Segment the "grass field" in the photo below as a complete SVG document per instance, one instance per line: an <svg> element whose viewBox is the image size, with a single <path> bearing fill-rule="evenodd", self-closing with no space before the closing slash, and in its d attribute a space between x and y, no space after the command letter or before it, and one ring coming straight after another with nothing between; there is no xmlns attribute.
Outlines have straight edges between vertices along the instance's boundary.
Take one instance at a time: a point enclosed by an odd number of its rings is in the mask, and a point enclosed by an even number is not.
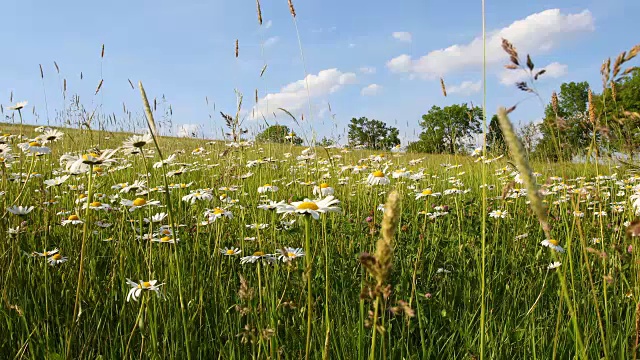
<svg viewBox="0 0 640 360"><path fill-rule="evenodd" d="M193 139L157 138L164 159L175 156L163 166L152 138L137 138L126 147L127 134L60 129L64 135L48 136L29 127L3 124L2 129L2 201L0 269L2 276L0 316L0 358L84 358L88 359L153 358L287 359L314 358L349 359L476 359L482 350L487 358L568 359L573 357L631 359L636 345L636 303L640 293L636 242L626 234L636 226L633 194L638 191L638 178L622 166L586 164L532 164L549 216L552 239L547 239L529 204L520 176L505 158L483 161L470 157L371 152L265 144L230 145ZM486 311L481 322L483 281ZM384 204L391 193L391 201L384 214Z"/></svg>

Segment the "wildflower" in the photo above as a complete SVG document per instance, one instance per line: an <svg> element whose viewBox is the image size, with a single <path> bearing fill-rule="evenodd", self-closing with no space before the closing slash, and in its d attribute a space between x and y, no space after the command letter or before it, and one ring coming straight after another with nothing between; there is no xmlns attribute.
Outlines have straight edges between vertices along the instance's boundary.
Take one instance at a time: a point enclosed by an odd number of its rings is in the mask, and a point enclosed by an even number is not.
<svg viewBox="0 0 640 360"><path fill-rule="evenodd" d="M238 255L242 252L239 248L231 247L224 247L226 248L222 249L219 250L222 255L229 256L233 256Z"/></svg>
<svg viewBox="0 0 640 360"><path fill-rule="evenodd" d="M378 170L370 174L367 178L367 183L370 185L386 185L390 183L390 181L385 175L382 171Z"/></svg>
<svg viewBox="0 0 640 360"><path fill-rule="evenodd" d="M257 205L258 209L269 210L276 210L277 208L286 204L284 201L277 202L273 201L269 201L269 202L265 204Z"/></svg>
<svg viewBox="0 0 640 360"><path fill-rule="evenodd" d="M434 193L431 188L426 188L428 189L425 189L415 195L416 200L426 197L435 197L440 196L440 193Z"/></svg>
<svg viewBox="0 0 640 360"><path fill-rule="evenodd" d="M506 218L508 214L507 211L498 210L494 210L489 213L489 216L493 218Z"/></svg>
<svg viewBox="0 0 640 360"><path fill-rule="evenodd" d="M200 200L204 200L209 201L213 199L213 195L206 191L202 190L198 190L194 192L193 191L189 194L182 197L182 201L188 202L193 205L196 201Z"/></svg>
<svg viewBox="0 0 640 360"><path fill-rule="evenodd" d="M19 102L14 105L10 106L7 107L8 110L20 110L25 107L28 103L27 101L21 101L23 102Z"/></svg>
<svg viewBox="0 0 640 360"><path fill-rule="evenodd" d="M551 248L555 251L562 253L564 252L564 249L560 246L558 241L553 239L547 239L543 241L542 240L541 245Z"/></svg>
<svg viewBox="0 0 640 360"><path fill-rule="evenodd" d="M314 186L313 190L312 191L313 194L319 196L329 196L334 194L334 188L330 187L328 183L322 183L318 186Z"/></svg>
<svg viewBox="0 0 640 360"><path fill-rule="evenodd" d="M260 260L264 263L271 263L275 261L276 259L271 254L267 254L261 251L257 251L252 254L253 255L246 256L241 258L241 264L252 263L254 263Z"/></svg>
<svg viewBox="0 0 640 360"><path fill-rule="evenodd" d="M48 257L53 255L59 252L58 248L55 248L55 249L48 251L46 251L46 250L41 253L39 252L35 252L35 251L30 254L34 257Z"/></svg>
<svg viewBox="0 0 640 360"><path fill-rule="evenodd" d="M275 192L279 189L278 187L270 184L266 184L257 188L258 193Z"/></svg>
<svg viewBox="0 0 640 360"><path fill-rule="evenodd" d="M162 168L164 165L172 163L175 160L176 154L171 154L170 156L163 160L155 163L153 164L153 168L155 169Z"/></svg>
<svg viewBox="0 0 640 360"><path fill-rule="evenodd" d="M167 216L167 214L163 212L159 213L158 213L152 216L151 219L145 218L143 220L144 222L149 223L161 223Z"/></svg>
<svg viewBox="0 0 640 360"><path fill-rule="evenodd" d="M62 221L61 224L61 225L65 226L69 224L74 225L83 224L84 222L80 219L78 215L73 214L69 216L68 217L67 219Z"/></svg>
<svg viewBox="0 0 640 360"><path fill-rule="evenodd" d="M65 163L65 167L66 171L72 174L81 174L89 171L89 167L99 165L113 163L116 160L111 159L119 149L113 150L106 150L100 154L94 153L83 154L82 156L63 155L60 159L60 163Z"/></svg>
<svg viewBox="0 0 640 360"><path fill-rule="evenodd" d="M160 205L160 201L147 201L146 199L142 198L136 198L136 199L132 201L133 200L122 199L121 202L122 205L129 207L129 211L132 212L139 208L141 208L149 206L156 206Z"/></svg>
<svg viewBox="0 0 640 360"><path fill-rule="evenodd" d="M296 248L286 247L278 250L280 254L278 257L278 259L284 262L289 262L294 260L305 255L303 249L301 248Z"/></svg>
<svg viewBox="0 0 640 360"><path fill-rule="evenodd" d="M102 210L107 211L111 210L111 206L110 205L106 203L102 203L99 201L95 201L93 202L84 204L83 209L85 209L88 207L93 210Z"/></svg>
<svg viewBox="0 0 640 360"><path fill-rule="evenodd" d="M332 196L329 196L324 199L318 200L303 199L304 201L293 202L290 204L285 204L278 208L276 212L288 214L295 213L302 215L311 215L315 220L319 219L319 214L327 212L338 212L341 210L335 204L340 202Z"/></svg>
<svg viewBox="0 0 640 360"><path fill-rule="evenodd" d="M211 223L222 217L227 217L227 218L232 220L233 216L232 212L225 209L219 208L218 209L217 207L212 210L207 209L204 214L205 218L207 218L207 220L206 221L202 223L202 225L206 225Z"/></svg>
<svg viewBox="0 0 640 360"><path fill-rule="evenodd" d="M47 259L47 260L51 266L55 266L56 265L61 264L67 261L68 259L69 258L65 257L58 253L55 253Z"/></svg>
<svg viewBox="0 0 640 360"><path fill-rule="evenodd" d="M174 238L170 236L165 236L157 238L155 237L150 240L153 242L163 243L174 244L180 240L181 239Z"/></svg>
<svg viewBox="0 0 640 360"><path fill-rule="evenodd" d="M135 148L139 149L152 142L153 138L151 134L149 133L148 133L144 135L134 135L130 137L126 140L123 143L122 147L127 150L130 150Z"/></svg>
<svg viewBox="0 0 640 360"><path fill-rule="evenodd" d="M156 285L157 280L153 280L145 281L139 280L139 282L137 283L129 279L126 279L127 283L131 286L131 288L127 296L127 302L129 302L131 298L135 301L137 301L143 290L154 291L159 298L162 295L159 293L159 289L163 284Z"/></svg>
<svg viewBox="0 0 640 360"><path fill-rule="evenodd" d="M269 224L264 224L252 223L254 224L249 224L245 225L247 229L248 228L256 230L260 230L267 229L269 226Z"/></svg>
<svg viewBox="0 0 640 360"><path fill-rule="evenodd" d="M39 141L35 140L28 143L22 143L18 144L18 146L23 152L35 154L47 154L51 153L51 152L50 148L42 145Z"/></svg>
<svg viewBox="0 0 640 360"><path fill-rule="evenodd" d="M58 141L59 140L64 136L64 133L60 132L59 130L53 129L48 129L41 135L37 137L37 138L41 140L43 144L45 144Z"/></svg>
<svg viewBox="0 0 640 360"><path fill-rule="evenodd" d="M24 216L30 213L34 208L34 206L27 207L19 206L15 206L15 205L6 209L6 210L15 215L22 216Z"/></svg>
<svg viewBox="0 0 640 360"><path fill-rule="evenodd" d="M52 179L44 180L44 184L48 186L46 187L59 186L65 182L71 176L67 175L63 175L65 176L59 176Z"/></svg>
<svg viewBox="0 0 640 360"><path fill-rule="evenodd" d="M144 189L146 186L146 181L142 180L136 180L132 184L124 183L126 184L121 184L120 193L128 193L131 191L136 191L140 189Z"/></svg>
<svg viewBox="0 0 640 360"><path fill-rule="evenodd" d="M552 262L554 263L550 263L546 268L550 270L555 269L561 266L561 262Z"/></svg>

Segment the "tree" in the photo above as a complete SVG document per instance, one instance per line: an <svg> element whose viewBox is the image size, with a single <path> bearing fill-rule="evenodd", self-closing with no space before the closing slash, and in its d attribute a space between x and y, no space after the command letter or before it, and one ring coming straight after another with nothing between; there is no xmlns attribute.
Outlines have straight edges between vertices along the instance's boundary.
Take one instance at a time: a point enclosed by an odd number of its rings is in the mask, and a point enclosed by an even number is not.
<svg viewBox="0 0 640 360"><path fill-rule="evenodd" d="M553 100L546 107L544 121L540 128L542 138L536 147L536 154L544 159L559 160L569 160L587 147L590 143L593 127L589 122L588 107L587 108L589 84L585 82L562 83L557 99L557 106L553 105Z"/></svg>
<svg viewBox="0 0 640 360"><path fill-rule="evenodd" d="M365 117L358 118L352 118L349 125L348 140L350 145L364 145L367 149L382 150L388 150L397 145L400 144L399 135L399 131L397 128L388 126L383 122L378 120L372 119L371 120Z"/></svg>
<svg viewBox="0 0 640 360"><path fill-rule="evenodd" d="M423 115L420 124L423 130L418 141L409 145L407 150L434 153L447 153L452 154L458 152L463 152L469 148L469 143L473 135L480 133L481 129L482 109L478 107L469 108L466 104L456 104L442 108L434 106L429 110L427 114Z"/></svg>
<svg viewBox="0 0 640 360"><path fill-rule="evenodd" d="M497 152L503 152L506 150L506 146L503 133L501 128L500 128L497 115L493 115L489 124L487 132L486 140L487 146L490 151Z"/></svg>
<svg viewBox="0 0 640 360"><path fill-rule="evenodd" d="M327 147L332 146L336 144L336 141L325 136L317 143L317 145L323 147Z"/></svg>
<svg viewBox="0 0 640 360"><path fill-rule="evenodd" d="M289 143L293 143L295 145L302 145L303 140L291 131L290 128L284 125L271 125L263 131L257 135L256 134L255 140L259 142Z"/></svg>
<svg viewBox="0 0 640 360"><path fill-rule="evenodd" d="M628 74L622 77L615 83L610 83L602 94L594 97L596 112L600 116L599 123L599 130L608 140L612 150L626 151L631 156L639 150L640 144L640 69L635 69Z"/></svg>

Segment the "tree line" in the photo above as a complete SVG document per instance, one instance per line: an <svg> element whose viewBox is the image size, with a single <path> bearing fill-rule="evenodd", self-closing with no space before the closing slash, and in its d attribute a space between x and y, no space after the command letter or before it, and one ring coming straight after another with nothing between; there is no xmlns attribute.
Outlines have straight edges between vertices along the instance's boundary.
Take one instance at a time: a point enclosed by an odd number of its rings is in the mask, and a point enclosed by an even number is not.
<svg viewBox="0 0 640 360"><path fill-rule="evenodd" d="M636 68L611 86L607 86L601 94L593 92L588 82L569 82L561 84L559 93L554 92L544 108L544 116L540 122L518 125L518 134L530 157L554 161L569 160L575 156L587 154L587 149L600 153L609 154L621 152L632 156L640 151L640 68ZM417 140L407 144L406 151L444 154L467 153L473 148L483 143L482 134L483 113L481 108L463 103L443 107L432 106L419 122L422 131ZM361 117L351 119L348 128L348 145L375 150L389 150L400 144L399 130L380 120ZM299 144L303 141L293 134L288 127L274 124L258 135L255 140ZM507 149L495 114L488 121L486 140L488 150L493 153L504 153ZM326 145L332 142L325 138L322 142Z"/></svg>

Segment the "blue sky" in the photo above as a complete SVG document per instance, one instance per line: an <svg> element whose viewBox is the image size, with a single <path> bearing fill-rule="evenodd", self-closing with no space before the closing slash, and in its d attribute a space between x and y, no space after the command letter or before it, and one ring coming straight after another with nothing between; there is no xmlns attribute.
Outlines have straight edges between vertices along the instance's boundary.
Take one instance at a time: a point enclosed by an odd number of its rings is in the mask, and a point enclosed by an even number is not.
<svg viewBox="0 0 640 360"><path fill-rule="evenodd" d="M251 115L262 112L270 124L277 123L293 126L297 132L303 132L278 107L285 107L298 116L304 113L303 130L318 136L345 136L345 127L351 117L368 116L398 127L405 142L416 137L420 117L433 105L443 106L454 103L471 102L481 106L481 59L473 40L481 35L480 1L445 1L407 0L402 2L313 0L294 1L305 61L301 60L296 31L286 1L261 1L264 24L258 26L254 0L152 1L21 1L4 2L1 38L5 51L0 60L0 103L8 105L11 91L15 101L29 100L29 107L35 106L38 118L25 111L27 122L43 124L64 106L61 89L62 79L67 79L68 95L77 93L87 109L123 116L122 103L140 117L141 104L137 90L132 90L127 80L142 81L150 98L165 96L173 110L173 132L196 129L208 136L219 134L223 123L218 112L234 113L236 105L235 88L244 94L245 124L255 133L265 122ZM640 2L633 0L487 1L486 17L489 40L487 83L487 113L491 116L500 105L509 106L527 97L512 86L520 73L505 73L502 67L507 60L495 41L504 35L523 53L530 52L537 67L549 70L536 86L545 101L562 82L588 80L596 92L601 89L599 69L603 60L631 47L639 40L633 37L631 15L640 12ZM512 116L516 123L539 120L543 111L540 101L532 99L523 102ZM445 80L450 95L445 99L440 92L439 76ZM311 112L305 84L305 66L311 95ZM240 43L240 57L234 58L234 40ZM93 94L102 77L104 85L98 96ZM100 47L105 43L105 59L100 59ZM268 68L261 79L258 74L266 62ZM256 107L254 96L256 87L261 101ZM41 80L38 65L43 65L45 79ZM60 67L60 76L55 72L54 60Z"/></svg>

